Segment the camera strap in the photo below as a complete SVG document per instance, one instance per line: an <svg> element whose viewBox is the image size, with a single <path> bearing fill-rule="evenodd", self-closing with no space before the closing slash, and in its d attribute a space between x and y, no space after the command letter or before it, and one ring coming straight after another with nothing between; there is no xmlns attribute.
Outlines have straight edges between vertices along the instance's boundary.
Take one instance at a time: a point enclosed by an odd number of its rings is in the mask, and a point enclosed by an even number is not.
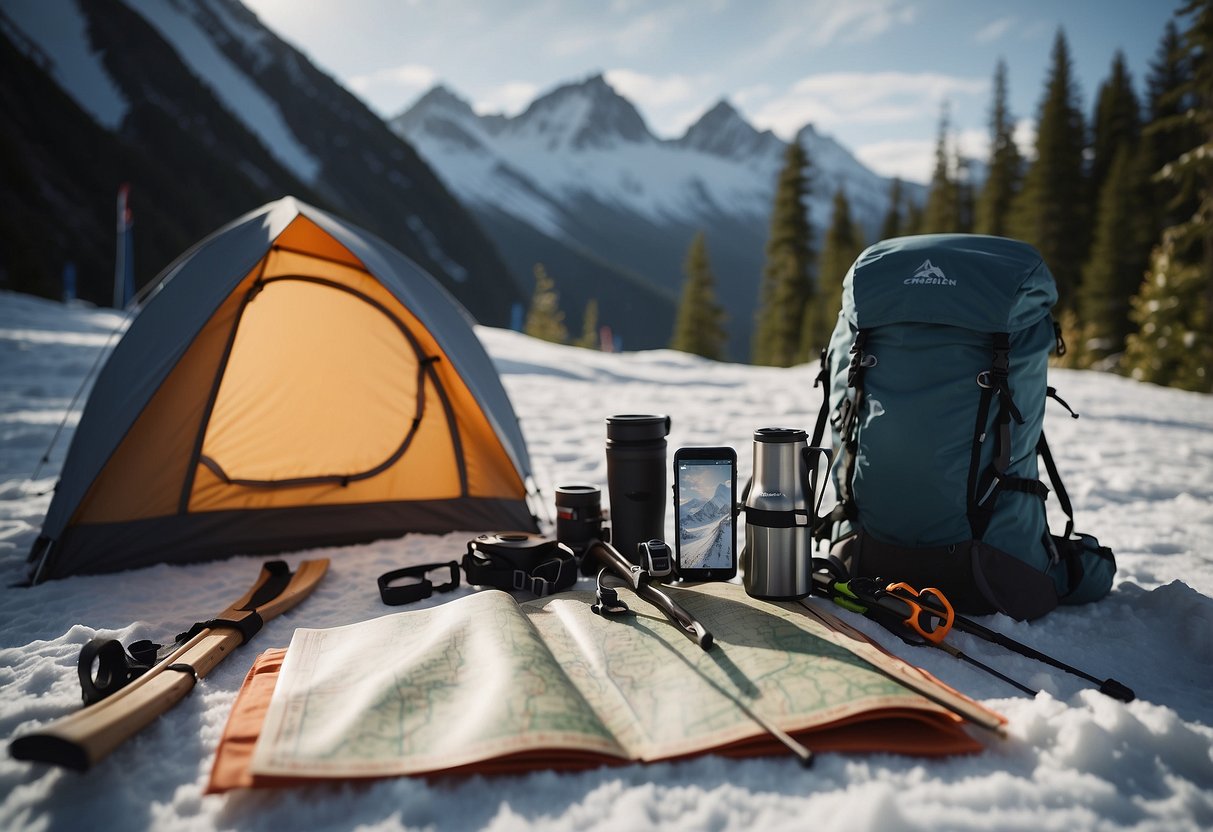
<svg viewBox="0 0 1213 832"><path fill-rule="evenodd" d="M394 606L410 603L428 598L436 592L448 592L458 588L460 584L459 565L455 560L444 563L434 563L402 568L382 574L378 579L378 585L381 598L384 604ZM429 579L429 573L440 570L449 570L449 578L447 582L436 585ZM417 579L403 584L393 584L403 579Z"/></svg>
<svg viewBox="0 0 1213 832"><path fill-rule="evenodd" d="M460 565L469 585L487 586L507 591L525 591L541 597L569 588L578 578L577 558L568 546L535 534L508 532L482 535L470 541L462 562L428 563L390 571L381 575L378 580L379 593L384 604L395 606L424 600L434 594L452 591L460 586ZM449 580L439 583L431 580L431 573L449 573Z"/></svg>
<svg viewBox="0 0 1213 832"><path fill-rule="evenodd" d="M535 535L527 535L525 540L521 540L521 535L483 535L470 541L462 563L469 584L492 587L508 591L527 591L541 597L566 589L577 580L578 566L574 553L567 545Z"/></svg>

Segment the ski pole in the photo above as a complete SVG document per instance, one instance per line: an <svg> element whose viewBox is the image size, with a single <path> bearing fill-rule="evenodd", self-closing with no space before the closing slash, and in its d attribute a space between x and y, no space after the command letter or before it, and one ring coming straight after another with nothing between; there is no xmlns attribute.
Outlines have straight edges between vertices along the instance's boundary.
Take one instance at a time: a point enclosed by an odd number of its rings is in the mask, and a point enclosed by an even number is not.
<svg viewBox="0 0 1213 832"><path fill-rule="evenodd" d="M1039 692L1021 683L993 668L969 656L950 644L941 642L933 645L958 659L966 662L978 668L1012 686L1029 695L1035 697Z"/></svg>
<svg viewBox="0 0 1213 832"><path fill-rule="evenodd" d="M1126 703L1135 700L1135 693L1131 688L1112 678L1102 680L1084 671L969 619L955 614L953 622L954 628L991 642L1024 656L1044 663L1092 683L1103 694ZM903 584L895 584L885 589L891 594L904 600ZM933 615L940 616L945 614L944 610L931 606L928 601L927 611Z"/></svg>
<svg viewBox="0 0 1213 832"><path fill-rule="evenodd" d="M626 587L659 608L680 631L707 652L714 643L712 634L693 616L654 584L655 575L647 569L629 562L611 545L599 539L593 539L586 551L586 558L595 557L602 565L597 580L597 601L592 608L594 613L607 617L624 615L632 612L614 590L618 587ZM709 678L709 684L732 701L749 717L796 756L803 767L810 767L815 759L812 751Z"/></svg>
<svg viewBox="0 0 1213 832"><path fill-rule="evenodd" d="M903 618L910 612L904 605L911 599L930 617L945 620L951 614L951 627L983 639L1091 682L1103 694L1123 702L1132 702L1135 697L1134 690L1112 678L1101 680L1083 671L963 616L954 614L950 607L933 603L906 584L885 584L880 579L860 578L840 582L827 572L817 571L813 576L815 593L834 600L842 606L864 614L863 604ZM938 599L942 595L932 592Z"/></svg>
<svg viewBox="0 0 1213 832"><path fill-rule="evenodd" d="M850 581L835 581L823 572L814 573L814 589L830 598L843 607L872 619L910 643L918 644L904 634L911 633L921 638L925 644L944 651L955 658L966 662L1031 696L1035 696L1037 691L969 656L944 640L953 627L955 615L950 603L940 590L929 588L919 591L904 583L894 584L884 587L880 581L871 579L854 579ZM901 594L892 594L894 589L900 590Z"/></svg>

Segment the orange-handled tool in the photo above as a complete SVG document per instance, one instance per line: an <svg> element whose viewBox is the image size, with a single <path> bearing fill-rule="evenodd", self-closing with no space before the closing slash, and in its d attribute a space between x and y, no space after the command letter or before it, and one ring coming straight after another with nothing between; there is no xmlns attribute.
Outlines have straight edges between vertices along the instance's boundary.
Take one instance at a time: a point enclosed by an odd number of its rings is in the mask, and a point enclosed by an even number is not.
<svg viewBox="0 0 1213 832"><path fill-rule="evenodd" d="M904 623L925 639L936 645L940 644L951 630L955 619L955 615L952 605L941 591L935 588L925 588L919 591L904 581L887 585L886 591L902 600L911 610ZM931 606L925 608L917 602L919 598ZM939 614L942 609L944 615L941 619Z"/></svg>

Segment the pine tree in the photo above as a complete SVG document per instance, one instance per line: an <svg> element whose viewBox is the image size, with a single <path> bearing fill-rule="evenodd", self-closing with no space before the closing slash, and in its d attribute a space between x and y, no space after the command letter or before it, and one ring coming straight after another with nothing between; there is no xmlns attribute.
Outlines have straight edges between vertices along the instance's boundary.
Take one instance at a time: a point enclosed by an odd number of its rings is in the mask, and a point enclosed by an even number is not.
<svg viewBox="0 0 1213 832"><path fill-rule="evenodd" d="M789 367L796 359L802 337L800 330L804 320L804 310L814 294L810 269L813 258L810 223L807 213L806 198L809 192L809 159L797 141L788 145L777 184L765 257L751 358L754 363Z"/></svg>
<svg viewBox="0 0 1213 832"><path fill-rule="evenodd" d="M1012 203L1021 186L1023 175L1023 160L1014 139L1014 119L1008 108L1007 70L1005 62L1001 58L996 66L990 120L991 139L987 178L976 209L975 230L979 233L1003 236L1008 235L1009 217Z"/></svg>
<svg viewBox="0 0 1213 832"><path fill-rule="evenodd" d="M1126 145L1136 148L1140 134L1141 124L1140 104L1133 88L1131 77L1126 67L1123 53L1118 51L1114 57L1109 77L1101 86L1097 96L1097 103L1092 124L1092 155L1090 185L1093 194L1099 197L1110 169L1121 147Z"/></svg>
<svg viewBox="0 0 1213 832"><path fill-rule="evenodd" d="M1070 61L1068 45L1063 32L1059 30L1054 43L1051 66L1044 95L1039 108L1034 160L1028 169L1022 190L1012 206L1010 227L1011 235L1034 245L1041 253L1057 281L1061 308L1072 305L1086 254L1087 242L1087 187L1083 164L1084 138L1084 121Z"/></svg>
<svg viewBox="0 0 1213 832"><path fill-rule="evenodd" d="M923 226L923 209L921 204L912 200L908 200L906 207L906 214L903 227L906 234L915 233L920 233Z"/></svg>
<svg viewBox="0 0 1213 832"><path fill-rule="evenodd" d="M1213 318L1207 298L1208 274L1203 274L1199 264L1185 263L1175 256L1176 239L1174 234L1165 233L1162 244L1154 251L1149 272L1132 304L1132 319L1140 328L1128 337L1123 366L1134 379L1203 392L1213 392Z"/></svg>
<svg viewBox="0 0 1213 832"><path fill-rule="evenodd" d="M811 308L805 315L816 317L813 326L804 326L800 357L802 361L813 360L827 344L840 311L844 278L863 248L861 236L853 221L845 192L840 188L834 193L831 222L826 232L818 267L818 292Z"/></svg>
<svg viewBox="0 0 1213 832"><path fill-rule="evenodd" d="M1194 107L1192 92L1192 67L1186 57L1175 21L1168 22L1147 78L1146 104L1149 122L1142 132L1155 182L1153 201L1156 233L1160 235L1163 228L1181 223L1196 211L1196 203L1191 194L1184 198L1179 197L1175 181L1157 175L1164 167L1201 142L1199 129L1185 114Z"/></svg>
<svg viewBox="0 0 1213 832"><path fill-rule="evenodd" d="M717 360L723 359L726 334L724 327L725 313L716 298L715 289L716 281L711 269L705 237L702 231L696 234L692 241L683 267L686 278L670 348Z"/></svg>
<svg viewBox="0 0 1213 832"><path fill-rule="evenodd" d="M1129 338L1124 368L1136 378L1207 392L1213 391L1213 190L1213 0L1191 0L1176 14L1189 20L1188 28L1182 33L1177 57L1191 66L1191 76L1172 92L1193 105L1188 111L1158 125L1159 129L1179 129L1185 140L1193 142L1175 159L1164 166L1159 176L1175 188L1176 205L1195 204L1193 214L1163 231L1162 241L1154 253L1149 274L1133 304L1133 318L1140 330Z"/></svg>
<svg viewBox="0 0 1213 832"><path fill-rule="evenodd" d="M946 103L941 110L935 154L935 165L932 176L929 193L923 215L920 233L945 233L959 231L958 200L957 184L952 173L952 158L948 147L949 127L950 121Z"/></svg>
<svg viewBox="0 0 1213 832"><path fill-rule="evenodd" d="M891 183L889 191L889 206L882 222L879 239L883 240L901 236L907 232L906 225L902 215L903 188L900 178L895 177Z"/></svg>
<svg viewBox="0 0 1213 832"><path fill-rule="evenodd" d="M564 313L560 310L559 297L553 282L542 263L536 263L534 267L535 287L524 326L524 332L528 335L544 340L564 344L569 337L564 321Z"/></svg>
<svg viewBox="0 0 1213 832"><path fill-rule="evenodd" d="M1126 337L1133 329L1129 316L1131 298L1141 285L1148 264L1151 228L1140 220L1140 206L1148 200L1149 184L1145 169L1145 160L1127 140L1120 147L1106 176L1100 199L1091 251L1078 292L1078 309L1083 332L1081 344L1075 344L1079 366L1099 366L1100 361L1123 352Z"/></svg>
<svg viewBox="0 0 1213 832"><path fill-rule="evenodd" d="M592 297L587 303L583 316L582 334L572 345L597 351L601 348L598 317L598 301Z"/></svg>

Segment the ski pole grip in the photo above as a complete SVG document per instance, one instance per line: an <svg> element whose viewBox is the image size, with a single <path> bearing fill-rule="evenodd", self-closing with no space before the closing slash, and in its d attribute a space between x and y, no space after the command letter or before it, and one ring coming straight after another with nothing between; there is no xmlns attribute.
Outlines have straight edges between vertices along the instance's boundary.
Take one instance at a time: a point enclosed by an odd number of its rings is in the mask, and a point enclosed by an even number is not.
<svg viewBox="0 0 1213 832"><path fill-rule="evenodd" d="M1125 685L1113 679L1110 678L1103 681L1098 688L1100 692L1110 697L1126 703L1134 701L1135 697L1134 691Z"/></svg>

